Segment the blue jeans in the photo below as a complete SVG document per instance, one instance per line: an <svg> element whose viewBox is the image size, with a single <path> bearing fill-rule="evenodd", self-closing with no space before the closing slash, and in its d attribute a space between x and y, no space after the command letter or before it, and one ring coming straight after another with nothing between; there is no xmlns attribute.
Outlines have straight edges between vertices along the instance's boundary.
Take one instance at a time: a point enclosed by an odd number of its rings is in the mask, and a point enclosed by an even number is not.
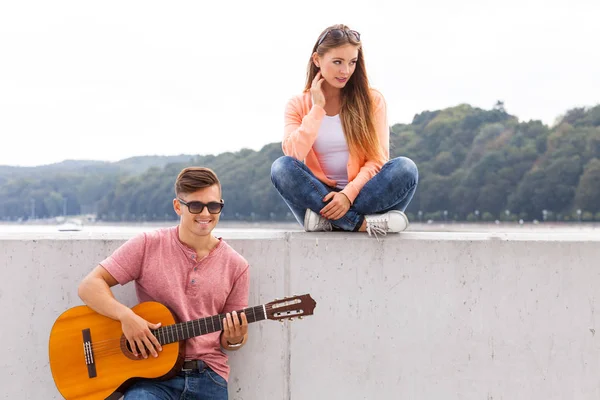
<svg viewBox="0 0 600 400"><path fill-rule="evenodd" d="M392 210L404 211L414 196L418 181L418 169L413 161L405 157L398 157L387 162L376 175L367 182L346 214L338 220L331 221L333 226L346 231L358 231L364 219L364 215L383 213ZM331 187L318 180L305 164L289 156L283 156L274 161L271 168L271 181L300 224L304 226L304 219L306 208L318 213L326 204L322 199L332 191L340 191Z"/></svg>
<svg viewBox="0 0 600 400"><path fill-rule="evenodd" d="M183 371L173 378L165 381L147 380L141 380L130 387L126 392L124 396L124 400L227 400L228 396L227 383L225 379L206 366L203 370Z"/></svg>

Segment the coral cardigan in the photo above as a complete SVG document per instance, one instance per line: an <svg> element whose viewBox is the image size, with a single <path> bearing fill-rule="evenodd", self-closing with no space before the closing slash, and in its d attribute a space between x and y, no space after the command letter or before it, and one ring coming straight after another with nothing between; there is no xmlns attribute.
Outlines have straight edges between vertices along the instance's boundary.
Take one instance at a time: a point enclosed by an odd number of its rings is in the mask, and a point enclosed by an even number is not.
<svg viewBox="0 0 600 400"><path fill-rule="evenodd" d="M285 119L284 138L282 144L284 154L304 162L318 179L329 186L335 187L337 182L327 178L324 173L312 148L317 137L320 125L326 113L322 107L312 104L310 90L292 98L287 104L285 111ZM345 194L352 204L363 186L377 173L389 158L389 127L387 122L386 105L385 100L380 92L371 89L374 106L374 125L386 159L367 159L363 153L356 156L350 155L347 166L348 178L349 183L341 192Z"/></svg>

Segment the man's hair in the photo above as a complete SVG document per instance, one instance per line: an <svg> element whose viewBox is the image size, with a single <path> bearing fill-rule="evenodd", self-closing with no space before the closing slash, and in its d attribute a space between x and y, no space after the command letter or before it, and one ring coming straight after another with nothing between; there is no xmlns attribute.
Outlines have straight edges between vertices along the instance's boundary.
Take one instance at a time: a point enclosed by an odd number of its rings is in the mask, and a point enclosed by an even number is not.
<svg viewBox="0 0 600 400"><path fill-rule="evenodd" d="M203 167L187 167L180 172L175 183L175 193L176 195L193 193L200 189L206 188L217 184L221 192L221 186L216 174L211 169Z"/></svg>

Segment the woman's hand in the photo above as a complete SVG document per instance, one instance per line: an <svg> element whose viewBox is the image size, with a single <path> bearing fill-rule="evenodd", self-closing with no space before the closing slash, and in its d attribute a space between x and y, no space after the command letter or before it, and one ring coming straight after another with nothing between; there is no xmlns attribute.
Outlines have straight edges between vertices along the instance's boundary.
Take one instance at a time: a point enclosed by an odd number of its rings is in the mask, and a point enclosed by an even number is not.
<svg viewBox="0 0 600 400"><path fill-rule="evenodd" d="M313 80L310 91L311 93L313 104L318 105L324 107L326 103L325 97L321 86L324 80L321 76L321 72L318 72Z"/></svg>
<svg viewBox="0 0 600 400"><path fill-rule="evenodd" d="M331 200L320 212L321 216L329 220L335 220L339 219L346 214L352 204L346 195L340 192L331 192L325 196L323 200L325 202Z"/></svg>

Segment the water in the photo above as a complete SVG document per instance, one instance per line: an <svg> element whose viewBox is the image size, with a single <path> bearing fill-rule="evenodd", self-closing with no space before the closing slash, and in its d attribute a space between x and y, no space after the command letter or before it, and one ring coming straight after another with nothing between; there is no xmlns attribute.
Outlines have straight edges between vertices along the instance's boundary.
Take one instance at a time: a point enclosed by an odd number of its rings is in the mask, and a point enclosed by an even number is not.
<svg viewBox="0 0 600 400"><path fill-rule="evenodd" d="M95 223L84 223L81 227L81 232L96 233L136 233L153 230L161 228L174 226L178 223L175 221L171 222L134 224L132 223L125 224ZM217 226L216 232L239 231L299 231L301 227L295 223L250 223L222 221ZM0 223L0 234L5 234L48 233L65 234L70 232L63 232L59 230L60 224L24 224Z"/></svg>

